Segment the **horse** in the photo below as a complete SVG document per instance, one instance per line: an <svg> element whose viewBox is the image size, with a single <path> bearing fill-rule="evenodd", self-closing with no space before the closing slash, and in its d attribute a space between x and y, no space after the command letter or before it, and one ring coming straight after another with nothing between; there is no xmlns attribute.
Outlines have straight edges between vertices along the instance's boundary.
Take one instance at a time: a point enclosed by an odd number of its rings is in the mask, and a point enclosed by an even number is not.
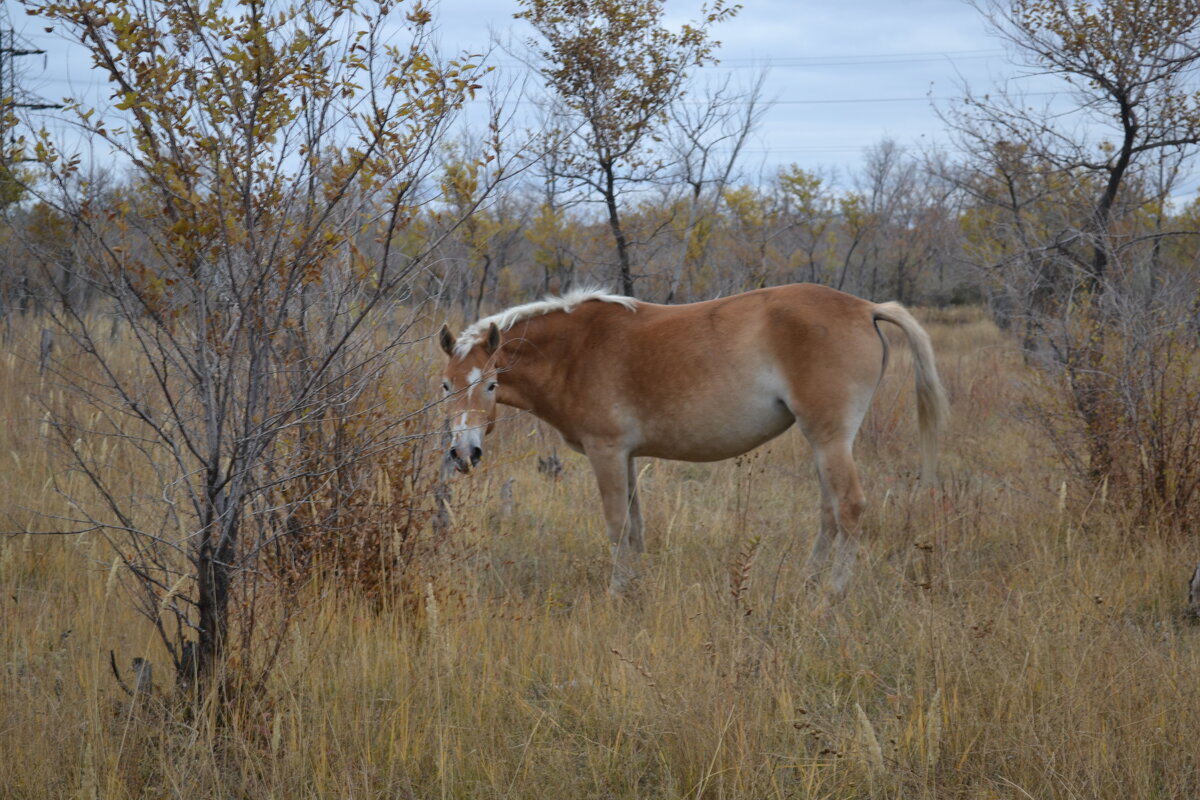
<svg viewBox="0 0 1200 800"><path fill-rule="evenodd" d="M938 436L948 408L928 334L905 308L897 302L874 303L819 284L793 284L683 305L659 305L588 288L510 308L475 322L456 337L444 324L438 339L449 360L442 376L450 436L447 458L459 472L468 473L483 457L484 437L495 425L498 404L528 411L557 430L569 448L586 455L595 474L613 553L610 593L620 597L636 585L645 540L634 461L638 456L706 463L738 456L780 435L795 423L811 444L820 484L820 527L805 569L809 582L826 573L834 595L845 593L857 556L857 536L865 501L851 447L887 365L889 344L877 326L880 320L899 326L913 352L923 480L935 480Z"/></svg>

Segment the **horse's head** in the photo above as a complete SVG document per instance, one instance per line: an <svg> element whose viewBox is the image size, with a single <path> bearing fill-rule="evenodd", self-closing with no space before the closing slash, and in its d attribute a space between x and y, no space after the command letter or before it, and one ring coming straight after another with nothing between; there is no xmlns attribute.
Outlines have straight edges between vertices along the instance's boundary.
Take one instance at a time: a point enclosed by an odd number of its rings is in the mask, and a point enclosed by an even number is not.
<svg viewBox="0 0 1200 800"><path fill-rule="evenodd" d="M483 454L483 438L493 427L496 416L497 370L494 357L501 341L497 325L492 324L485 335L467 350L457 347L456 339L445 324L440 333L440 345L450 358L443 375L443 390L448 410L448 420L451 437L448 455L457 470L465 473L478 464Z"/></svg>

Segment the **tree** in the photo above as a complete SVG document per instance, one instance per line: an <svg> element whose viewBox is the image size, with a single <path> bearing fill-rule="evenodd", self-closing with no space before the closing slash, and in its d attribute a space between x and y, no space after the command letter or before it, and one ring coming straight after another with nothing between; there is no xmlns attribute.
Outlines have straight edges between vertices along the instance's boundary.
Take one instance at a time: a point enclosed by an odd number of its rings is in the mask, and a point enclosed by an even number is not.
<svg viewBox="0 0 1200 800"><path fill-rule="evenodd" d="M979 7L992 28L1030 65L1068 82L1077 112L1063 121L1062 115L1028 109L1019 96L1004 92L992 97L971 97L958 129L973 139L978 132L1008 131L1003 139L1029 145L1037 156L1064 173L1078 172L1096 176L1101 181L1075 244L1060 249L1078 262L1078 276L1083 288L1098 290L1116 253L1110 234L1114 224L1131 211L1119 205L1123 187L1164 153L1187 154L1200 140L1200 101L1187 84L1200 65L1200 4L1194 0L1170 0L1148 4L1132 0L1107 0L1094 4L1069 3L1064 0L1018 0L1012 3L990 0ZM1096 133L1082 135L1074 125L1085 121Z"/></svg>
<svg viewBox="0 0 1200 800"><path fill-rule="evenodd" d="M1019 92L1003 91L986 96L968 96L963 108L948 115L974 165L960 181L980 207L971 223L977 225L990 215L1008 244L1000 260L987 266L1009 283L1025 284L1010 295L1025 299L1030 343L1049 355L1042 365L1065 380L1070 416L1079 422L1085 457L1078 460L1093 481L1139 481L1130 465L1140 424L1161 414L1154 406L1174 400L1160 393L1177 382L1161 377L1182 367L1173 340L1197 287L1191 282L1144 280L1149 269L1163 269L1159 257L1166 228L1153 222L1171 192L1171 178L1200 142L1200 99L1191 85L1200 66L1200 3L1195 0L1068 2L1064 0L989 0L978 5L991 26L1032 69L1064 79L1071 106L1034 107ZM1150 364L1144 357L1153 352L1169 361ZM1177 480L1150 480L1165 488Z"/></svg>
<svg viewBox="0 0 1200 800"><path fill-rule="evenodd" d="M684 95L689 69L711 62L717 43L709 38L710 27L735 15L741 6L727 6L723 0L701 9L700 20L673 32L663 26L664 8L661 0L518 0L522 10L514 16L531 24L539 37L527 42L537 61L535 66L552 94L554 114L561 124L549 133L550 147L561 150L560 176L596 195L604 206L617 257L620 290L628 296L635 293L631 244L622 222L621 199L628 186L652 179L664 166L653 150L671 106Z"/></svg>
<svg viewBox="0 0 1200 800"><path fill-rule="evenodd" d="M939 275L939 289L946 259L943 252L951 216L949 200L954 188L907 154L904 148L885 138L865 152L866 163L860 179L856 184L865 204L865 215L859 219L870 222L860 231L865 235L860 252L863 262L863 273L857 290L869 297L891 296L906 304L914 303L932 282L935 273ZM859 222L847 217L848 222Z"/></svg>
<svg viewBox="0 0 1200 800"><path fill-rule="evenodd" d="M761 288L778 279L780 266L784 259L775 243L788 228L784 215L784 205L777 193L750 185L725 188L722 198L732 254L731 260L737 270L729 277L732 282L726 289L734 291Z"/></svg>
<svg viewBox="0 0 1200 800"><path fill-rule="evenodd" d="M678 256L664 301L668 303L675 301L685 270L702 266L713 222L726 188L730 185L739 158L746 143L767 110L761 99L765 73L760 73L747 91L732 89L729 78L717 86L707 88L703 102L673 104L670 109L669 146L673 153L674 170L686 191L686 217L679 239Z"/></svg>
<svg viewBox="0 0 1200 800"><path fill-rule="evenodd" d="M826 254L830 247L831 231L834 220L835 200L824 178L819 174L804 170L793 164L778 171L775 180L786 204L786 214L794 219L801 236L796 249L804 254L806 270L800 274L812 283L825 283L830 277L824 264Z"/></svg>
<svg viewBox="0 0 1200 800"><path fill-rule="evenodd" d="M571 285L583 245L581 227L577 221L569 219L565 210L558 202L559 197L553 176L549 174L543 186L542 196L531 214L524 236L532 247L532 261L542 272L540 286L542 292L565 292Z"/></svg>
<svg viewBox="0 0 1200 800"><path fill-rule="evenodd" d="M432 212L435 221L444 227L455 228L453 238L461 251L458 255L462 263L461 275L463 286L459 294L464 317L478 318L493 267L492 242L513 227L505 225L479 204L489 195L491 188L487 182L486 165L464 155L466 145L452 147L447 153L441 172L440 185L445 208Z"/></svg>
<svg viewBox="0 0 1200 800"><path fill-rule="evenodd" d="M398 22L392 2L246 0L235 5L176 0L131 5L121 0L48 0L29 3L29 10L80 41L112 88L113 107L99 110L71 104L82 135L111 149L117 162L128 165L129 181L112 195L97 196L81 171L82 163L43 129L28 147L43 172L35 191L75 227L74 261L54 265L85 277L98 299L86 308L61 290L49 310L73 350L65 348L55 374L76 393L74 403L48 403L51 426L91 493L71 492L80 526L102 533L124 565L139 608L153 623L173 661L180 684L219 690L236 622L248 640L264 554L296 531L297 510L344 466L389 443L380 429L362 430L363 401L404 332L381 343L373 323L392 302L403 301L434 240L419 251L397 252L405 227L433 197L429 177L445 132L486 71L473 59L440 60L429 43L431 13L417 1ZM494 182L500 170L494 162L481 183Z"/></svg>

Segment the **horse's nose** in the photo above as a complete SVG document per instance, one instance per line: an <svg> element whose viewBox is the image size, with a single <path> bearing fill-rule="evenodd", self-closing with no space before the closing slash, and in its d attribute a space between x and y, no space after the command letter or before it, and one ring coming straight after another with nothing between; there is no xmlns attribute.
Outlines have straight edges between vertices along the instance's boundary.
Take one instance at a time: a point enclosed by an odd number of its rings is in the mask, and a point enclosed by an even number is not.
<svg viewBox="0 0 1200 800"><path fill-rule="evenodd" d="M477 466L481 459L482 455L482 449L478 446L471 447L470 460L472 467Z"/></svg>

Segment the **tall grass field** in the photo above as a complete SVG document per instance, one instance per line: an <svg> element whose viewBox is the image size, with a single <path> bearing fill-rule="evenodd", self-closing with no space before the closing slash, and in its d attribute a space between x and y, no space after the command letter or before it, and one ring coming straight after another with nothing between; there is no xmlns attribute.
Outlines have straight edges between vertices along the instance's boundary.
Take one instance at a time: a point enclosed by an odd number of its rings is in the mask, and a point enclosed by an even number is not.
<svg viewBox="0 0 1200 800"><path fill-rule="evenodd" d="M104 541L96 536L0 536L0 798L877 798L1200 798L1200 629L1186 617L1186 582L1200 556L1196 538L1162 533L1155 523L1073 483L1024 411L1039 388L1015 347L980 311L921 314L932 336L953 413L942 444L942 484L920 486L912 376L906 348L899 342L855 449L868 497L859 570L848 596L836 601L804 585L802 567L818 525L818 488L808 446L795 430L740 459L708 465L642 460L638 464L648 539L640 592L622 603L607 598L609 550L591 469L531 416L502 419L480 471L453 478L450 523L441 543L388 593L356 594L331 574L306 584L267 685L216 724L213 709L183 710L173 703L168 660L147 620L134 612ZM4 531L46 530L73 512L62 490L71 480L43 440L41 403L70 402L38 369L34 322L0 355L0 518ZM141 656L156 666L154 696L130 698L112 675L110 650L129 682L128 661ZM416 359L435 387L441 359L431 339ZM538 470L538 456L563 462L557 477Z"/></svg>

